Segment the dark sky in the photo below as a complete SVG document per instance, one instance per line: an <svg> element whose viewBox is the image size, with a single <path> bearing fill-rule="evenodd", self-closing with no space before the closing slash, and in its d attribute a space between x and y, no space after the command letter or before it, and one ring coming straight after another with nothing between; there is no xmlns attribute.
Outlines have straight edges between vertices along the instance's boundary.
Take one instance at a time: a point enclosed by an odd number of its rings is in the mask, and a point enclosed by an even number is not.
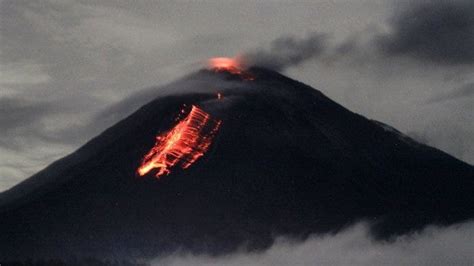
<svg viewBox="0 0 474 266"><path fill-rule="evenodd" d="M104 0L100 1L48 0L40 1L2 0L0 4L0 163L0 191L8 188L75 149L132 110L126 103L133 101L138 105L147 102L147 88L163 85L203 66L203 62L209 57L245 54L249 61L277 69L320 90L328 96L352 110L373 119L381 120L422 141L446 151L470 163L474 163L474 49L474 5L472 1L404 1L376 0L354 1L347 0L294 2L238 1L222 3L218 1L169 3L164 1L136 1ZM102 116L113 117L104 124Z"/></svg>

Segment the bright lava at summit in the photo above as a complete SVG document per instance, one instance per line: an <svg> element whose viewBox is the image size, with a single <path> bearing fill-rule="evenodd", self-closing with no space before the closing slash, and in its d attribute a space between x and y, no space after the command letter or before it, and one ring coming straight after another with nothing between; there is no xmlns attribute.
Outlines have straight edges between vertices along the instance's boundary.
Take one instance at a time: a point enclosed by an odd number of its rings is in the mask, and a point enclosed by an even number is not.
<svg viewBox="0 0 474 266"><path fill-rule="evenodd" d="M155 145L151 149L144 157L141 164L136 172L141 176L145 175L155 168L158 170L155 175L158 179L162 175L166 175L170 173L170 169L179 164L184 170L192 165L195 161L206 153L212 143L214 137L219 129L221 124L221 120L215 120L206 112L194 105L188 115L181 121L176 124L172 129L157 136Z"/></svg>
<svg viewBox="0 0 474 266"><path fill-rule="evenodd" d="M215 57L208 60L208 67L212 70L216 72L227 72L234 75L238 75L242 80L253 80L256 78L251 73L245 70L240 59L238 58L219 57Z"/></svg>

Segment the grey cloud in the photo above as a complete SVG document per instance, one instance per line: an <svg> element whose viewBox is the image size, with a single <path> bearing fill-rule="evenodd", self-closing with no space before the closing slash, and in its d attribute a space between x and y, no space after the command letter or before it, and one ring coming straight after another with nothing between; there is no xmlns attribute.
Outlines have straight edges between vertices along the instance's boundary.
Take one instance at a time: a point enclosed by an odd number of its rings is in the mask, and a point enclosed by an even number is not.
<svg viewBox="0 0 474 266"><path fill-rule="evenodd" d="M2 97L0 100L0 162L0 192L13 185L26 176L31 175L41 168L45 166L45 161L50 162L58 158L64 148L57 144L46 141L48 135L43 124L48 115L57 109L54 104L44 101L27 100L20 97Z"/></svg>
<svg viewBox="0 0 474 266"><path fill-rule="evenodd" d="M245 64L252 66L259 66L281 71L289 67L298 65L306 61L317 57L325 51L326 45L327 35L320 33L313 33L304 38L299 39L299 38L288 36L278 38L271 42L270 46L268 48L258 49L255 51L244 54L243 59Z"/></svg>
<svg viewBox="0 0 474 266"><path fill-rule="evenodd" d="M469 126L465 127L464 124L468 121L472 121L472 114L470 115L467 111L461 121L457 122L455 116L435 120L430 123L423 129L418 129L418 136L424 136L424 140L430 145L447 152L453 156L463 160L468 163L473 164L474 160L474 148L471 144L474 140L474 129ZM462 109L472 110L473 106L462 107Z"/></svg>
<svg viewBox="0 0 474 266"><path fill-rule="evenodd" d="M71 127L63 130L55 129L53 125L57 122L62 122L59 124L67 124L67 120L71 120L70 116L78 117L77 113L78 109L68 104L64 104L58 101L44 100L36 100L30 99L26 95L21 94L10 97L0 97L0 130L2 133L2 139L0 139L0 148L5 147L16 150L21 149L24 144L34 141L39 141L38 144L44 142L66 143L75 139L64 139L64 134L69 137L69 131L74 132L78 131L77 128ZM72 124L72 121L68 121Z"/></svg>
<svg viewBox="0 0 474 266"><path fill-rule="evenodd" d="M455 99L468 98L472 98L474 95L474 83L470 83L465 85L458 88L456 88L449 92L437 95L431 98L428 102L429 103L433 103L442 102Z"/></svg>
<svg viewBox="0 0 474 266"><path fill-rule="evenodd" d="M22 99L10 97L4 97L0 99L0 130L3 134L7 134L12 133L21 128L26 127L38 122L50 109L49 105L46 103L40 103L29 101Z"/></svg>
<svg viewBox="0 0 474 266"><path fill-rule="evenodd" d="M32 164L33 165L44 167L44 161L50 161L58 158L56 150L62 150L75 140L70 138L71 132L79 131L74 128L67 128L64 130L51 130L48 126L48 124L59 119L50 117L57 113L65 113L71 111L55 102L30 100L19 97L4 97L0 98L0 130L1 134L0 143L0 162L0 170L9 172L8 168L18 171L27 171L30 175L36 171L28 171ZM12 163L17 164L18 167L13 167ZM18 154L23 154L23 157L19 157ZM2 187L0 185L0 192ZM63 138L70 137L67 139Z"/></svg>
<svg viewBox="0 0 474 266"><path fill-rule="evenodd" d="M384 53L390 55L405 55L440 63L451 64L474 64L474 2L469 0L438 1L434 0L425 0L418 2L414 1L407 5L391 19L391 25L392 28L390 33L377 37L377 43Z"/></svg>
<svg viewBox="0 0 474 266"><path fill-rule="evenodd" d="M415 265L419 266L426 265L473 265L474 261L474 222L456 225L446 228L431 227L426 229L421 233L400 237L392 242L375 242L367 236L367 227L361 224L334 235L316 236L311 237L304 242L296 242L292 240L279 238L271 248L261 253L249 253L241 252L221 257L202 256L187 254L175 254L166 258L156 259L150 265L165 265L169 266L180 265L225 265L229 266L238 265L322 265L350 265L355 266L362 265L366 266L375 265Z"/></svg>
<svg viewBox="0 0 474 266"><path fill-rule="evenodd" d="M454 156L464 160L472 165L474 152L472 145L469 144L474 142L474 130L470 123L464 123L473 119L471 110L474 106L474 83L468 83L464 85L448 91L439 92L424 102L425 106L431 110L437 109L438 116L429 122L425 121L424 128L419 124L417 129L406 133L411 137L420 142L443 150ZM452 115L446 117L444 113L448 107Z"/></svg>

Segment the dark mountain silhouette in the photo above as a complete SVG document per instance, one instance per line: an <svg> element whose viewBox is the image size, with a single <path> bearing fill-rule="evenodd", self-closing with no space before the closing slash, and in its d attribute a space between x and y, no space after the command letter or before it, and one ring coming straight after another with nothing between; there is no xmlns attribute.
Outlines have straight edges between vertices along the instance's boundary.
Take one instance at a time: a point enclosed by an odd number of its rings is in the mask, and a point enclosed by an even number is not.
<svg viewBox="0 0 474 266"><path fill-rule="evenodd" d="M91 257L108 258L130 258L155 256L179 249L198 253L225 254L243 246L249 250L261 250L270 246L275 236L282 235L305 239L309 234L334 232L362 219L371 223L374 238L384 239L418 230L429 224L446 225L474 218L474 190L473 167L443 152L416 142L390 127L351 112L331 100L315 89L274 72L259 68L251 68L255 80L241 80L238 75L202 70L164 89L159 96L70 155L56 162L27 180L0 195L0 259ZM156 179L152 173L140 178L135 172L141 160L154 144L156 135L171 128L183 105L196 105L223 122L208 152L187 169L174 168L171 174ZM216 92L222 93L222 99L217 99Z"/></svg>

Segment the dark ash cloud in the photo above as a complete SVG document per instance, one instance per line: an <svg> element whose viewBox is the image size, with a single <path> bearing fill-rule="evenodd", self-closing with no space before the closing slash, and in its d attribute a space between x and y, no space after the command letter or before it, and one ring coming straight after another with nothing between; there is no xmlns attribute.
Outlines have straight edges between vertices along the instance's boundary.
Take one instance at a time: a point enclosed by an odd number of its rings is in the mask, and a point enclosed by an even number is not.
<svg viewBox="0 0 474 266"><path fill-rule="evenodd" d="M474 83L470 83L455 89L449 92L432 97L428 102L429 103L433 103L442 102L455 99L468 98L469 98L474 96Z"/></svg>
<svg viewBox="0 0 474 266"><path fill-rule="evenodd" d="M265 49L258 49L255 51L247 53L243 56L244 63L249 66L260 66L279 71L283 70L289 67L298 65L306 61L319 56L325 51L326 45L327 35L322 33L312 33L305 38L299 39L292 36L287 36L278 38L271 42L270 46Z"/></svg>
<svg viewBox="0 0 474 266"><path fill-rule="evenodd" d="M400 12L396 13L391 22L392 32L378 37L376 42L385 54L390 55L405 55L417 58L445 64L474 64L474 1L468 0L440 1L430 0L432 1L422 1L415 4L408 5Z"/></svg>

